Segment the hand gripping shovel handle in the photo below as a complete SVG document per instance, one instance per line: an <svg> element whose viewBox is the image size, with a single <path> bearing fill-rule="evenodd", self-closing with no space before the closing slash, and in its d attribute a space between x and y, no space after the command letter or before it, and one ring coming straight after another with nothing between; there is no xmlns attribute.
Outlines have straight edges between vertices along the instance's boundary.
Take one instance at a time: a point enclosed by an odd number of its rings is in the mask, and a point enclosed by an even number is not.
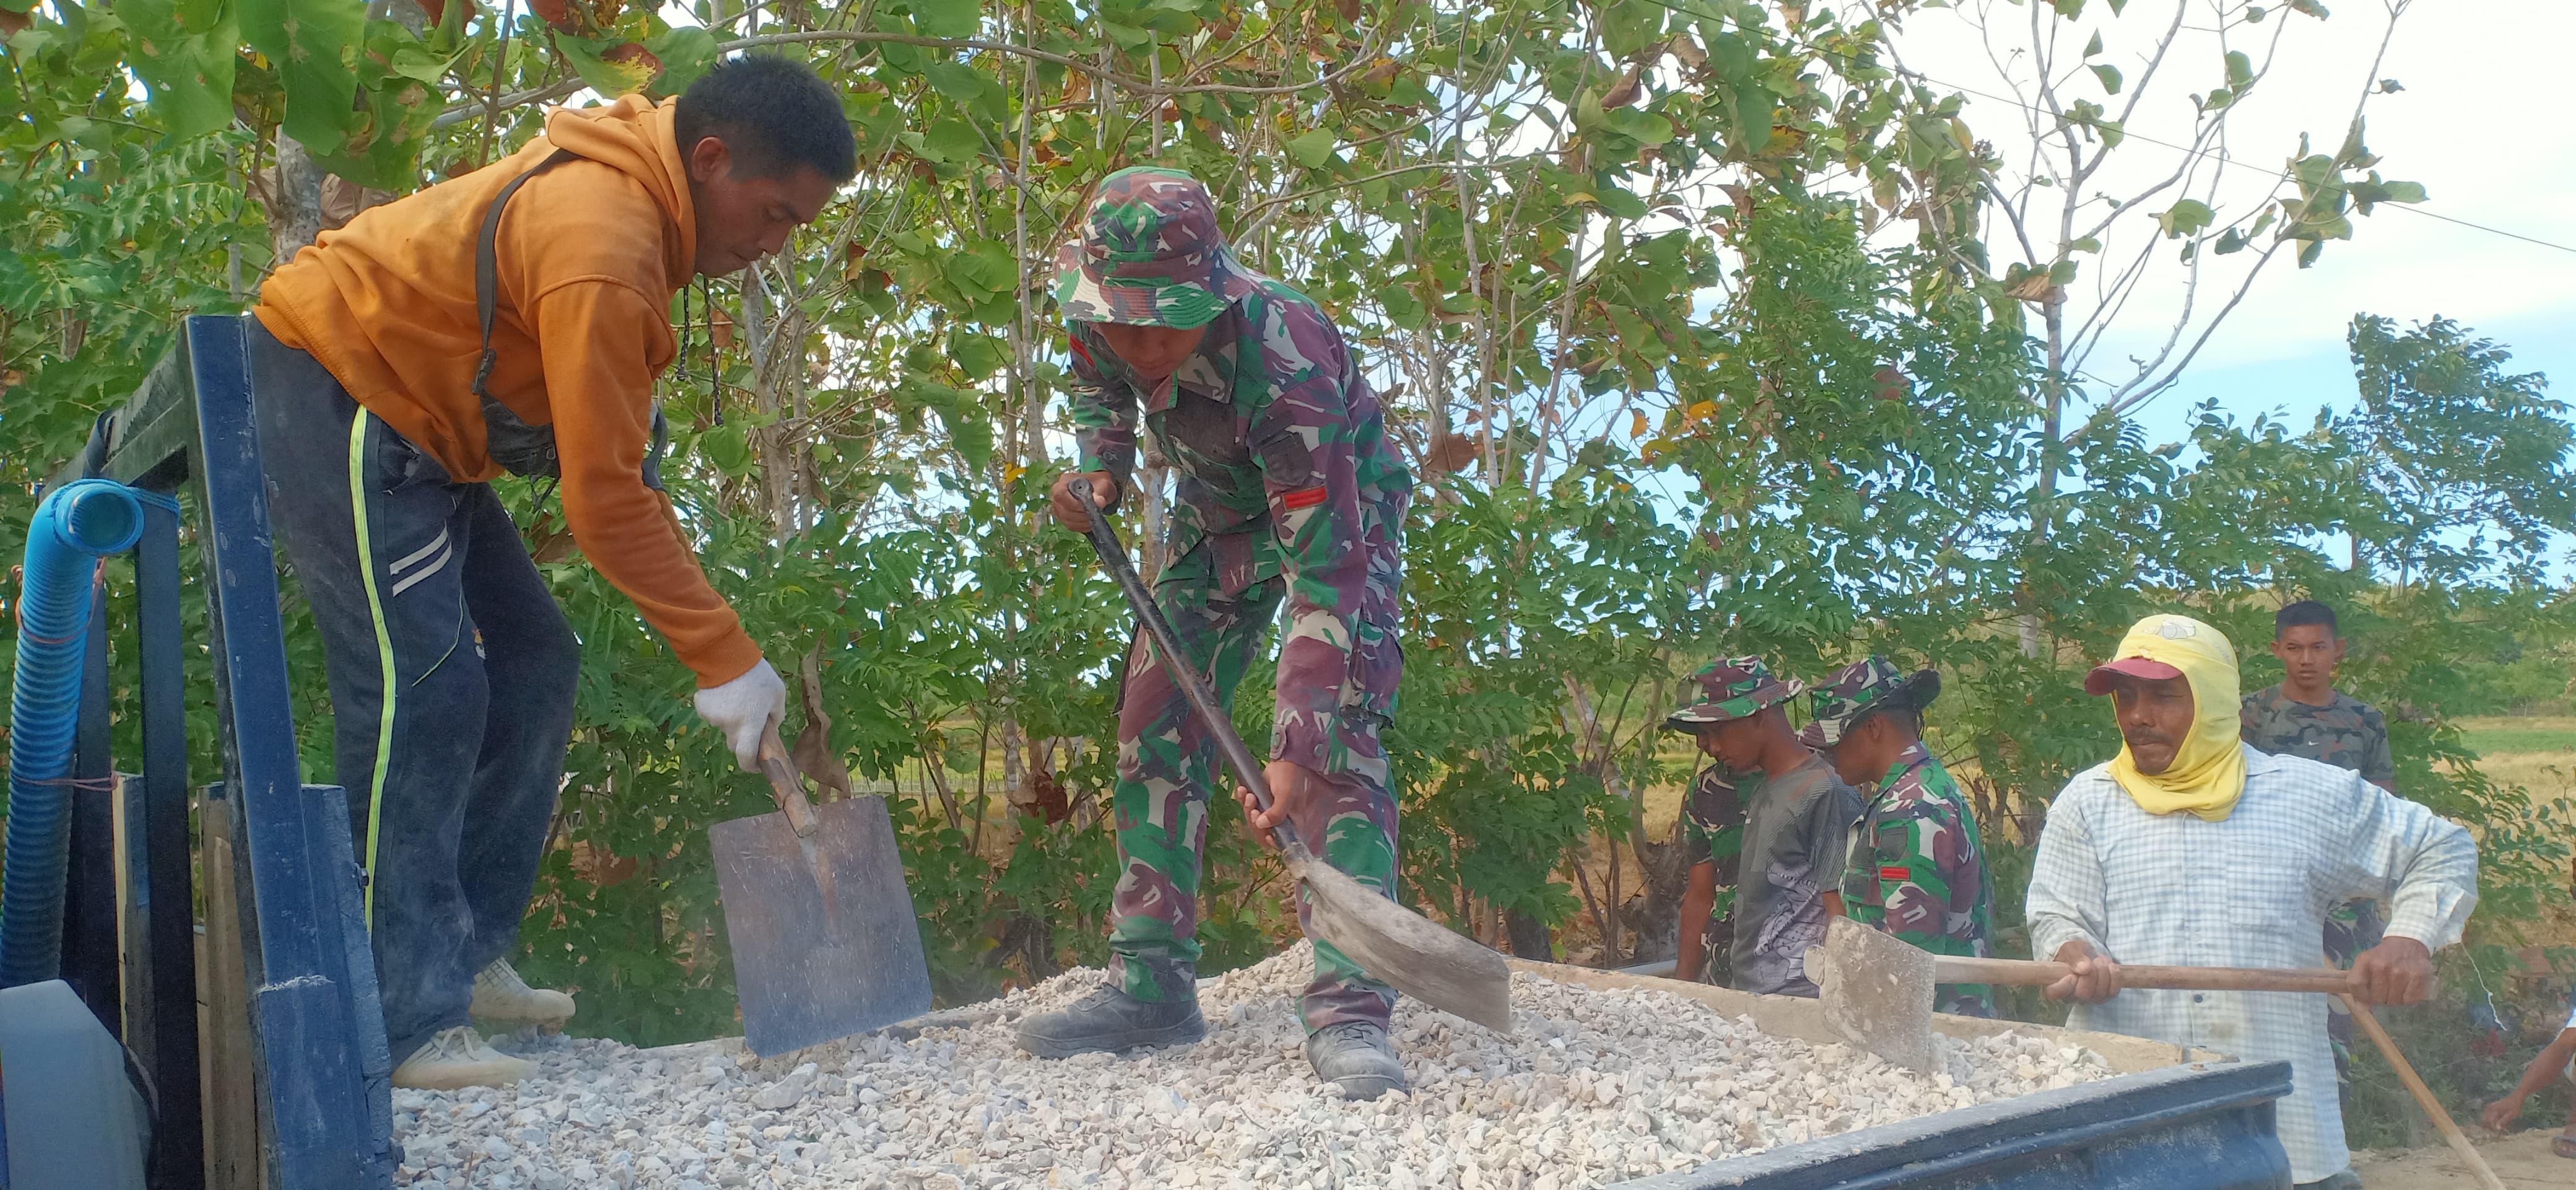
<svg viewBox="0 0 2576 1190"><path fill-rule="evenodd" d="M1090 482L1078 476L1068 487L1089 513L1086 533L1100 559L1151 638L1182 693L1204 725L1214 737L1228 766L1251 792L1257 805L1266 812L1274 802L1259 764L1233 728L1231 719L1201 676L1187 662L1175 632L1152 599L1093 494ZM1312 861L1314 857L1291 826L1283 822L1271 835L1292 867Z"/></svg>

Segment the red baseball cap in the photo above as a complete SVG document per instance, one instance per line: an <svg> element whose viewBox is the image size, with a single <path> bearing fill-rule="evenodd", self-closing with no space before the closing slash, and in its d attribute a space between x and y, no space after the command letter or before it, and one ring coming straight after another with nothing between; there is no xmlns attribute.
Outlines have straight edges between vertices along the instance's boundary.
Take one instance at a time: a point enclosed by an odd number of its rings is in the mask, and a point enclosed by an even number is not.
<svg viewBox="0 0 2576 1190"><path fill-rule="evenodd" d="M2183 671L2173 665L2141 656L2120 657L2096 667L2088 673L2084 688L2089 695L2099 696L2109 694L2113 688L2115 677L2124 676L2147 680L2166 680L2183 676Z"/></svg>

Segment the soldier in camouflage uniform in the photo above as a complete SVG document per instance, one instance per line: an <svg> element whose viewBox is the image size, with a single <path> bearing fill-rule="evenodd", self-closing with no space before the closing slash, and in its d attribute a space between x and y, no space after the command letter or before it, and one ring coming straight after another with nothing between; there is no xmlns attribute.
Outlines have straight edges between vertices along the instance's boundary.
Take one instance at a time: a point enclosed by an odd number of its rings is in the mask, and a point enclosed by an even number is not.
<svg viewBox="0 0 2576 1190"><path fill-rule="evenodd" d="M1921 740L1921 711L1939 692L1939 675L1928 669L1907 677L1885 658L1876 655L1838 671L1810 692L1812 716L1801 741L1827 752L1840 776L1862 792L1867 804L1855 828L1840 894L1843 914L1932 953L1972 957L1990 956L1993 893L1973 813L1962 790ZM1993 1017L1992 989L1982 984L1943 984L1936 987L1935 1011Z"/></svg>
<svg viewBox="0 0 2576 1190"><path fill-rule="evenodd" d="M1069 323L1079 471L1059 479L1052 497L1057 518L1078 529L1089 520L1071 485L1085 482L1105 509L1128 489L1137 453L1137 415L1178 474L1157 598L1194 666L1227 701L1286 601L1268 779L1277 803L1253 825L1292 824L1328 863L1391 896L1398 820L1379 732L1392 715L1402 660L1395 633L1401 568L1398 546L1412 479L1385 434L1381 407L1342 336L1312 299L1248 269L1227 249L1206 187L1183 172L1140 166L1103 180L1080 238L1059 253L1056 297ZM1045 1057L1195 1040L1205 1032L1195 1003L1196 911L1215 741L1196 722L1165 665L1139 631L1131 645L1121 699L1115 809L1121 871L1112 897L1112 947L1120 980L1067 1010L1031 1018L1019 1031L1022 1046ZM1396 993L1318 938L1316 971L1303 1000L1307 1055L1321 1077L1364 1099L1404 1085L1386 1030Z"/></svg>
<svg viewBox="0 0 2576 1190"><path fill-rule="evenodd" d="M1709 867L1712 886L1711 906L1695 925L1687 915L1679 923L1676 948L1682 953L1698 953L1698 981L1718 986L1730 986L1732 978L1731 954L1735 925L1733 894L1738 878L1746 817L1739 793L1740 776L1722 763L1711 763L1696 775L1682 809L1681 830L1687 866L1695 871L1701 864ZM1688 961L1677 959L1677 973L1693 970Z"/></svg>
<svg viewBox="0 0 2576 1190"><path fill-rule="evenodd" d="M2333 688L2335 671L2346 650L2334 611L2322 602L2308 600L2289 604L2276 613L2276 634L2270 648L2285 666L2286 681L2245 696L2241 711L2243 743L2261 752L2297 756L2356 772L2369 782L2394 792L2394 767L2384 719L2379 711ZM2323 950L2330 964L2349 969L2357 955L2381 943L2386 928L2375 902L2357 899L2330 910L2324 927ZM2348 1075L2352 1022L2340 998L2329 998L2329 1029L2339 1073Z"/></svg>

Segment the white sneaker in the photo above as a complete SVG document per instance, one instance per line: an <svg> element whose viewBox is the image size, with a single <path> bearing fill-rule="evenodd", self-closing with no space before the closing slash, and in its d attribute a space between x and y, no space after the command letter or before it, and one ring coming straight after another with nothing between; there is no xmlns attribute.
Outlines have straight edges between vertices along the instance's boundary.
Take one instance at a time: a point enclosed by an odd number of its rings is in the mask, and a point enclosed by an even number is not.
<svg viewBox="0 0 2576 1190"><path fill-rule="evenodd" d="M447 1090L471 1086L504 1086L516 1083L536 1072L534 1063L494 1051L471 1026L456 1026L440 1032L397 1066L391 1077L393 1086L416 1089Z"/></svg>
<svg viewBox="0 0 2576 1190"><path fill-rule="evenodd" d="M559 1030L575 1013L575 1002L570 995L556 990L530 988L506 958L496 960L476 975L468 1014L475 1019L519 1025L535 1025L548 1030Z"/></svg>

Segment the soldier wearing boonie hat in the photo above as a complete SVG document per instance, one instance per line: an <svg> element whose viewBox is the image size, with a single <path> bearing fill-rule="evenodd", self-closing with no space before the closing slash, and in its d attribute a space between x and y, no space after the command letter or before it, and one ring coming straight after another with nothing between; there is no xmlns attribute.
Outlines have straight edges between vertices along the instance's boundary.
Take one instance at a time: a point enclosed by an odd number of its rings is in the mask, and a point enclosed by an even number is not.
<svg viewBox="0 0 2576 1190"><path fill-rule="evenodd" d="M1204 327L1236 301L1257 291L1264 279L1238 262L1218 227L1212 196L1196 178L1178 170L1146 166L1121 170L1104 179L1094 197L1083 236L1058 248L1054 295L1067 322L1157 326L1186 329Z"/></svg>
<svg viewBox="0 0 2576 1190"><path fill-rule="evenodd" d="M1180 636L1187 661L1228 699L1286 601L1268 779L1278 821L1290 822L1334 866L1382 892L1392 888L1397 820L1380 730L1392 714L1402 661L1396 638L1401 532L1412 479L1385 435L1382 410L1345 339L1313 300L1242 265L1227 244L1206 186L1179 170L1137 166L1102 180L1076 240L1059 251L1055 295L1068 324L1078 464L1050 493L1057 519L1080 531L1089 518L1072 485L1086 482L1100 507L1115 508L1136 464L1138 416L1177 473L1156 599ZM1024 1021L1019 1044L1047 1058L1198 1040L1206 1030L1195 1003L1196 913L1214 743L1195 721L1156 651L1131 647L1121 693L1115 808L1120 864L1110 912L1116 982L1070 1008ZM1387 1030L1395 993L1318 938L1316 977L1302 1001L1309 1063L1348 1097L1370 1098L1405 1085Z"/></svg>
<svg viewBox="0 0 2576 1190"><path fill-rule="evenodd" d="M1990 956L1993 890L1972 810L1960 787L1923 743L1921 712L1940 692L1940 675L1930 668L1907 674L1886 658L1874 655L1835 672L1810 692L1812 719L1800 738L1828 752L1840 777L1862 791L1867 804L1855 828L1841 889L1843 913L1932 953L1976 957ZM1985 985L1945 985L1936 988L1936 1011L1993 1016L1991 989Z"/></svg>
<svg viewBox="0 0 2576 1190"><path fill-rule="evenodd" d="M1848 826L1859 813L1859 798L1820 757L1800 744L1780 705L1804 690L1799 682L1777 678L1759 657L1743 656L1719 659L1693 672L1689 699L1666 719L1666 728L1696 734L1702 751L1736 774L1733 785L1744 815L1736 866L1728 974L1733 986L1751 992L1815 996L1818 992L1803 970L1805 952L1822 942L1827 913L1823 896L1840 878ZM1719 863L1728 840L1720 833L1691 838L1694 861L1681 912L1685 931L1711 921ZM1704 963L1697 947L1683 946L1677 973L1685 979L1701 978Z"/></svg>
<svg viewBox="0 0 2576 1190"><path fill-rule="evenodd" d="M1800 731L1800 742L1820 751L1837 747L1846 733L1876 711L1895 709L1919 711L1937 696L1941 685L1938 671L1927 669L1906 675L1885 658L1875 655L1839 670L1809 691L1811 719Z"/></svg>

